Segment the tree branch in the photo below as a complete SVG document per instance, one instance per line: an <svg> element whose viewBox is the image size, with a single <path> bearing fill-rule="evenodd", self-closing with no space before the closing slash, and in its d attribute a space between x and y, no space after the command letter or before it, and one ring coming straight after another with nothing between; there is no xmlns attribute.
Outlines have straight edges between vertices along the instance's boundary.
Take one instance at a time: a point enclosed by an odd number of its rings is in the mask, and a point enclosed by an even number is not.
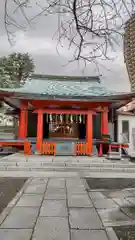
<svg viewBox="0 0 135 240"><path fill-rule="evenodd" d="M103 58L108 60L108 52L111 48L114 49L115 45L119 43L119 39L123 37L124 28L124 24L127 19L135 12L135 0L69 0L45 0L43 1L37 0L36 6L38 11L37 14L30 18L26 13L26 9L30 6L33 8L32 1L26 0L5 0L5 15L4 19L5 23L5 27L7 34L9 42L11 41L11 37L13 37L13 33L11 30L11 25L17 28L21 28L17 21L13 17L8 14L8 2L11 1L14 3L15 7L14 12L16 13L20 10L22 15L25 20L27 24L31 24L37 18L41 16L56 15L58 16L58 29L56 29L55 35L58 39L58 45L63 46L64 41L68 42L69 49L74 49L73 58L75 60L80 60L95 61Z"/></svg>

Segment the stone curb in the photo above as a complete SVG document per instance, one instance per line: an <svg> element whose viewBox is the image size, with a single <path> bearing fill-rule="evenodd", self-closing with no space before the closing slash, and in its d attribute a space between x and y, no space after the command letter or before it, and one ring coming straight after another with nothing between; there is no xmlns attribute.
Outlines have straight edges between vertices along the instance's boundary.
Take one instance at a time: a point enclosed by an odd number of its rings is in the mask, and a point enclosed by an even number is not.
<svg viewBox="0 0 135 240"><path fill-rule="evenodd" d="M55 172L66 171L64 172L70 171L74 171L74 170L79 172L84 171L91 173L94 172L99 172L97 173L103 172L101 173L106 172L104 173L108 172L123 173L135 173L135 167L134 169L132 168L89 168L79 167L81 168L75 167L55 167L51 166L53 167L0 167L0 172L3 171L19 171L17 172L26 171L47 171L45 172L49 171L53 171Z"/></svg>
<svg viewBox="0 0 135 240"><path fill-rule="evenodd" d="M107 228L111 227L124 226L126 226L135 225L135 220L127 220L129 221L124 221L110 222L103 222L103 224L105 227L105 228L109 227Z"/></svg>
<svg viewBox="0 0 135 240"><path fill-rule="evenodd" d="M10 213L13 208L19 200L22 195L29 184L31 182L32 178L29 178L24 184L23 186L13 199L11 200L7 206L2 212L0 215L0 226L6 218Z"/></svg>
<svg viewBox="0 0 135 240"><path fill-rule="evenodd" d="M111 228L107 228L105 229L108 237L109 237L109 240L118 240L118 239L113 229L114 228L109 227Z"/></svg>
<svg viewBox="0 0 135 240"><path fill-rule="evenodd" d="M87 183L86 179L82 178L81 179L82 181L86 191L88 192L90 189L88 184Z"/></svg>

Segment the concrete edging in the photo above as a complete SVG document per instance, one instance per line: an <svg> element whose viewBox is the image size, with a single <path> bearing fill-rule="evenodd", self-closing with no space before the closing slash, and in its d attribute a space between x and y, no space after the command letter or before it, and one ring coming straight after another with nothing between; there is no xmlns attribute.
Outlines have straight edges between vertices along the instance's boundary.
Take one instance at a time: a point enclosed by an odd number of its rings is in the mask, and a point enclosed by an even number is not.
<svg viewBox="0 0 135 240"><path fill-rule="evenodd" d="M27 187L32 180L32 178L29 178L24 184L22 188L20 190L15 196L8 204L6 208L4 209L0 215L0 226L6 218L10 213L13 208L17 203L21 197Z"/></svg>
<svg viewBox="0 0 135 240"><path fill-rule="evenodd" d="M105 229L108 237L109 237L110 240L118 240L118 239L113 229L114 228L109 227Z"/></svg>

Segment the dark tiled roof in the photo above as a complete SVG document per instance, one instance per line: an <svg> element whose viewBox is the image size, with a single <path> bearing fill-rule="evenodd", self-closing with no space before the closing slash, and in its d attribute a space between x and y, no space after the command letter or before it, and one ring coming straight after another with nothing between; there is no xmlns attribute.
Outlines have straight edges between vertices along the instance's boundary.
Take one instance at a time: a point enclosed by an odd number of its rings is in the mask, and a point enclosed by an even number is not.
<svg viewBox="0 0 135 240"><path fill-rule="evenodd" d="M90 97L99 96L97 97L104 96L111 96L116 95L119 93L114 91L110 91L106 88L100 83L100 78L98 77L83 77L59 76L35 75L31 78L32 79L27 81L23 87L14 89L10 89L9 91L12 92L24 94L38 94L44 96L57 96L62 97L60 96L69 97L82 97ZM7 88L2 90L7 91Z"/></svg>

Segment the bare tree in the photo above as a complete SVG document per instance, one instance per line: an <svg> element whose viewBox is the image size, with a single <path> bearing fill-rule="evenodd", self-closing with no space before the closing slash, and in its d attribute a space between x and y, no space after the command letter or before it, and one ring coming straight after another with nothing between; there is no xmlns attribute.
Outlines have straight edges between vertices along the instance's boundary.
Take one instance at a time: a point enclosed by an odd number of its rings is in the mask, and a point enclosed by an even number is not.
<svg viewBox="0 0 135 240"><path fill-rule="evenodd" d="M54 35L58 37L58 45L63 46L64 41L68 42L69 49L73 49L73 60L82 60L91 62L95 62L99 59L109 59L108 51L116 45L123 36L124 25L125 21L129 18L134 14L135 6L135 0L41 0L37 0L36 3L37 10L37 14L31 17L27 13L28 8L33 6L33 1L27 0L5 0L5 25L9 41L11 40L12 32L11 28L14 26L18 28L24 28L24 26L20 26L16 19L14 19L14 14L12 16L9 14L8 3L12 1L14 5L14 13L19 12L20 11L25 20L26 20L27 24L31 24L37 17L44 16L53 15L57 15L58 23L58 27Z"/></svg>

